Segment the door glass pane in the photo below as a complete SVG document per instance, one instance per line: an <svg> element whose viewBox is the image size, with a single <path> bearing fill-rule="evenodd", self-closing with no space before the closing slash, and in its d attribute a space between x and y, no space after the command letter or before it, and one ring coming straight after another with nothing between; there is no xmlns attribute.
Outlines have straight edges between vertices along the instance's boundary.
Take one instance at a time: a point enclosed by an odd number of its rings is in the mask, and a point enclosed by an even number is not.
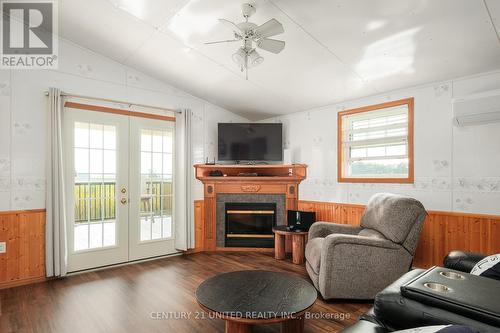
<svg viewBox="0 0 500 333"><path fill-rule="evenodd" d="M169 215L165 215L162 217L163 229L163 237L166 238L172 237L172 217Z"/></svg>
<svg viewBox="0 0 500 333"><path fill-rule="evenodd" d="M90 148L94 148L101 149L103 148L103 142L104 132L103 128L104 126L100 124L89 124L90 126Z"/></svg>
<svg viewBox="0 0 500 333"><path fill-rule="evenodd" d="M102 175L103 171L103 154L104 150L102 149L90 149L89 152L90 169L90 173L98 174Z"/></svg>
<svg viewBox="0 0 500 333"><path fill-rule="evenodd" d="M87 123L77 123L79 122L75 123L74 132L74 146L77 147L85 148L89 148L89 124Z"/></svg>
<svg viewBox="0 0 500 333"><path fill-rule="evenodd" d="M81 175L90 173L89 172L89 149L87 148L76 148L74 149L75 169L76 173Z"/></svg>
<svg viewBox="0 0 500 333"><path fill-rule="evenodd" d="M173 132L166 130L162 131L141 129L141 187L140 210L140 241L147 241L168 238L172 237L172 176L173 172L172 168L173 162Z"/></svg>
<svg viewBox="0 0 500 333"><path fill-rule="evenodd" d="M163 166L162 155L161 153L153 153L152 156L152 174L156 176L157 175L161 175Z"/></svg>
<svg viewBox="0 0 500 333"><path fill-rule="evenodd" d="M116 127L107 125L76 122L74 126L74 168L75 172L74 185L74 251L78 251L116 245L116 202L115 198L116 184Z"/></svg>
<svg viewBox="0 0 500 333"><path fill-rule="evenodd" d="M162 146L163 142L163 132L159 131L153 131L152 138L152 148L153 152L163 152Z"/></svg>

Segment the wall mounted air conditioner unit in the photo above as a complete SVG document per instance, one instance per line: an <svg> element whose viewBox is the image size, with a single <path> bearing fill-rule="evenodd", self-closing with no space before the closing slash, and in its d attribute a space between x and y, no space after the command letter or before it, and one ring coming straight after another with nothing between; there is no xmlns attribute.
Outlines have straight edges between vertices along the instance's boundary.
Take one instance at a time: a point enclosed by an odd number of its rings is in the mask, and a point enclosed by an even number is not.
<svg viewBox="0 0 500 333"><path fill-rule="evenodd" d="M453 121L454 125L459 127L468 126L487 124L496 122L500 122L500 89L471 95L461 98L454 99L452 103L453 107Z"/></svg>

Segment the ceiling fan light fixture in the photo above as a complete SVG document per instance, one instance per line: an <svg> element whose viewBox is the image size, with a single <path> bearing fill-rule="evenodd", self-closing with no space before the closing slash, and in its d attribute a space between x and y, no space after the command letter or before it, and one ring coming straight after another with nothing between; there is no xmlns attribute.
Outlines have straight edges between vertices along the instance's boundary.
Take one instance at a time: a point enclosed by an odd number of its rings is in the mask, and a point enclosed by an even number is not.
<svg viewBox="0 0 500 333"><path fill-rule="evenodd" d="M248 67L254 67L260 64L264 61L264 59L254 48L248 55Z"/></svg>
<svg viewBox="0 0 500 333"><path fill-rule="evenodd" d="M232 56L233 61L241 67L242 65L243 67L245 63L245 59L247 56L246 52L243 48L239 48Z"/></svg>

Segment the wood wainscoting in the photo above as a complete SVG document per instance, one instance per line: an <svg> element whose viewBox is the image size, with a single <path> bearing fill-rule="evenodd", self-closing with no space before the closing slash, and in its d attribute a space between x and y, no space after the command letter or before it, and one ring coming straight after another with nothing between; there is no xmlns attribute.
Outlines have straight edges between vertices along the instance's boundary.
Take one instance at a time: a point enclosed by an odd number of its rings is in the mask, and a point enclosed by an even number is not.
<svg viewBox="0 0 500 333"><path fill-rule="evenodd" d="M435 265L442 265L443 258L450 250L461 250L477 252L487 254L500 253L500 216L451 212L429 211L429 215L426 219L413 265L420 267L429 267ZM20 211L0 212L0 242L7 242L7 253L0 253L0 289L45 280L45 210ZM315 211L317 220L347 224L358 225L365 208L364 205L345 204L326 202L298 201L298 210ZM205 237L204 200L195 200L194 205L195 235L195 249L188 252L199 252L205 249Z"/></svg>
<svg viewBox="0 0 500 333"><path fill-rule="evenodd" d="M491 215L435 211L428 211L429 214L425 221L414 261L414 267L430 267L434 265L442 266L443 260L447 253L453 250L461 250L489 254L500 253L500 216ZM359 225L361 217L365 209L365 205L346 204L326 202L304 201L299 201L299 210L316 212L316 220L346 224Z"/></svg>
<svg viewBox="0 0 500 333"><path fill-rule="evenodd" d="M16 286L45 280L45 210L27 210L25 211L16 211L0 212L0 242L6 242L6 253L0 253L0 289Z"/></svg>
<svg viewBox="0 0 500 333"><path fill-rule="evenodd" d="M188 251L192 253L204 251L205 230L204 215L204 200L194 200L194 213L195 235L195 248Z"/></svg>

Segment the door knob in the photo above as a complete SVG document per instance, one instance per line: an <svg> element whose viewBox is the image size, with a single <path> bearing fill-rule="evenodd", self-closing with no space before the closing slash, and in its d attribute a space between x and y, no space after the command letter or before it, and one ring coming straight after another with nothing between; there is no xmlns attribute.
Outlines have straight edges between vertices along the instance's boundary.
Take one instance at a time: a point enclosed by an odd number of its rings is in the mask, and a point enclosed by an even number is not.
<svg viewBox="0 0 500 333"><path fill-rule="evenodd" d="M125 190L127 189L123 187L122 189L121 187L121 193L125 194L127 190Z"/></svg>
<svg viewBox="0 0 500 333"><path fill-rule="evenodd" d="M123 203L123 205L127 203L127 199L126 198L122 198L120 201L122 205Z"/></svg>

